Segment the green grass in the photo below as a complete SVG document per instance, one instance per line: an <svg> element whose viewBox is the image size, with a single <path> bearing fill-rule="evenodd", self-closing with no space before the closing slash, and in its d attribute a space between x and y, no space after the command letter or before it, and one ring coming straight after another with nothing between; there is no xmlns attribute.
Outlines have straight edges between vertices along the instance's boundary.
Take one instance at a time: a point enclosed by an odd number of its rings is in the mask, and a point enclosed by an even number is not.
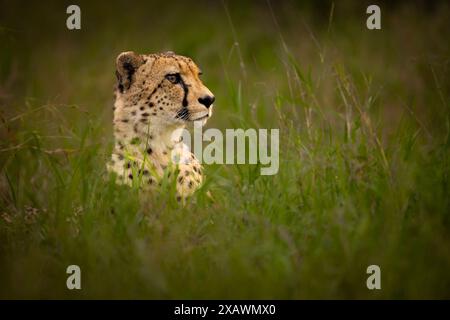
<svg viewBox="0 0 450 320"><path fill-rule="evenodd" d="M55 1L47 5L4 3L0 15L0 223L0 298L369 298L450 298L450 133L449 6L442 3L433 10L406 4L394 6L382 5L382 31L370 31L365 28L365 5L346 2L323 5L285 3L280 5L230 3L213 5L204 1L186 8L186 4L159 5L114 3L106 5L82 2L82 31L72 32L65 29L65 6ZM114 83L114 58L122 51L153 52L169 50L192 57L204 71L203 81L216 95L215 112L207 127L224 128L280 128L280 170L276 176L261 176L257 165L206 165L207 184L183 207L178 205L169 191L140 195L137 189L115 185L106 175L105 164L112 147L112 90ZM82 269L82 291L66 290L66 266L77 263ZM372 264L381 266L382 290L369 291L366 287L366 267ZM209 189L215 197L213 202L205 194Z"/></svg>

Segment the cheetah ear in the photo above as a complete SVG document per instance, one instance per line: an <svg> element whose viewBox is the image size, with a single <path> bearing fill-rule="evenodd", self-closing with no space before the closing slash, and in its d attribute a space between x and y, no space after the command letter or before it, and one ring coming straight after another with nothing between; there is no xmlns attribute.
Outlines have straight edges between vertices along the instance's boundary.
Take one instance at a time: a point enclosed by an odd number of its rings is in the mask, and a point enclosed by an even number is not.
<svg viewBox="0 0 450 320"><path fill-rule="evenodd" d="M144 59L138 54L132 51L125 52L121 52L116 59L116 74L118 81L118 88L120 92L129 89L131 85L133 80L133 76L136 70L144 63Z"/></svg>

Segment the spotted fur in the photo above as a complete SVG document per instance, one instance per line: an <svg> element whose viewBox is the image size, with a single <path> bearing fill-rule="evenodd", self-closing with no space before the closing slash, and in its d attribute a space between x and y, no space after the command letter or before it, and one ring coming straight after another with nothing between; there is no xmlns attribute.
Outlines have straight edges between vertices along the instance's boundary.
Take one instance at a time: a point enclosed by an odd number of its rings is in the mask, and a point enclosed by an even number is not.
<svg viewBox="0 0 450 320"><path fill-rule="evenodd" d="M174 134L175 129L181 129L198 120L205 123L212 113L212 105L214 98L210 91L202 82L199 77L201 72L192 59L169 52L157 54L141 55L131 52L123 52L116 58L116 74L118 82L115 93L114 116L114 128L115 146L110 160L107 166L108 171L116 173L118 183L132 185L134 181L138 181L142 188L149 189L157 188L165 174L170 178L176 171L177 196L179 200L193 193L202 183L202 167L196 158L182 141L180 134ZM174 158L180 159L177 166L172 162Z"/></svg>

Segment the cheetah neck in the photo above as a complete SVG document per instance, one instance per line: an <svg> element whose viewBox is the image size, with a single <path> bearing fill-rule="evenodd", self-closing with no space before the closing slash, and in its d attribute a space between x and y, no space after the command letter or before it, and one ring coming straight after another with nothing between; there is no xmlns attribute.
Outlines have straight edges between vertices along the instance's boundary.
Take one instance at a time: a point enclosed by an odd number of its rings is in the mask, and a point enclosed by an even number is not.
<svg viewBox="0 0 450 320"><path fill-rule="evenodd" d="M115 103L114 116L114 130L115 146L110 160L107 164L107 171L115 173L119 184L134 185L135 181L144 188L152 188L161 185L161 181L165 176L169 179L176 179L177 200L193 193L202 183L202 171L201 166L195 156L184 143L181 139L185 127L182 123L177 125L165 123L159 118L151 114L143 116L146 111L141 105L125 105L119 98Z"/></svg>
<svg viewBox="0 0 450 320"><path fill-rule="evenodd" d="M130 116L135 111L137 115L140 105L124 105L120 99L115 102L114 121L114 129L115 145L113 153L117 159L124 159L124 162L128 161L139 162L145 161L149 162L156 167L165 167L171 160L172 150L179 150L183 143L181 142L182 130L185 126L182 124L172 124L162 123L160 118L157 118L150 115L144 119Z"/></svg>

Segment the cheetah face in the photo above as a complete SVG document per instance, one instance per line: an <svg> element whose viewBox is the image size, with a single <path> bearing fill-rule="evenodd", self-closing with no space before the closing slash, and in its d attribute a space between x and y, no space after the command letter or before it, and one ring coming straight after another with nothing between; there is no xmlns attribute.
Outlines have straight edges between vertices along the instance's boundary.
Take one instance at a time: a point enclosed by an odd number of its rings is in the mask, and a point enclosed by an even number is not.
<svg viewBox="0 0 450 320"><path fill-rule="evenodd" d="M118 98L122 98L125 104L136 105L149 116L155 118L160 123L168 125L182 125L199 120L204 124L212 114L213 103L215 99L212 93L202 82L200 78L201 72L192 59L169 52L161 54L139 55L133 52L124 52L117 57L117 76L119 81L117 93Z"/></svg>

